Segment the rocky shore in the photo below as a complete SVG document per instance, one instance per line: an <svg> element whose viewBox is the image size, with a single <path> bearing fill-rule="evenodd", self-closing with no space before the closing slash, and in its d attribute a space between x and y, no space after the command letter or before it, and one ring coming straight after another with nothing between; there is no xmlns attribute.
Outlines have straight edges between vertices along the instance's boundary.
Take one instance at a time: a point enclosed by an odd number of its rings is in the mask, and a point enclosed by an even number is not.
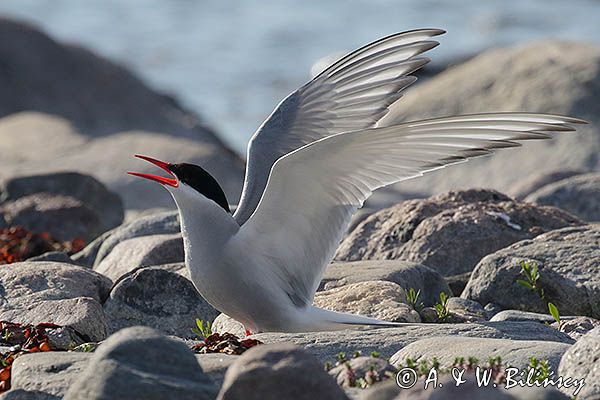
<svg viewBox="0 0 600 400"><path fill-rule="evenodd" d="M135 184L123 172L132 165L131 154L144 151L160 158L184 160L207 166L223 184L233 204L238 198L244 164L192 115L164 96L154 93L124 69L82 49L57 43L32 27L0 19L0 32L13 39L0 43L0 53L12 72L0 75L0 84L12 89L14 96L0 95L0 313L0 399L363 399L572 399L575 387L524 387L503 390L507 368L533 369L541 381L552 371L561 376L586 381L577 398L600 397L600 295L600 105L600 49L581 45L550 42L511 49L493 50L439 74L415 89L393 118L411 119L434 115L496 110L519 110L556 112L588 119L591 123L580 132L448 169L377 194L357 216L321 282L314 304L332 310L357 313L409 325L383 329L359 328L336 332L260 333L245 338L242 325L213 309L196 291L186 271L177 213L169 209L172 199L152 185ZM60 67L30 81L33 60L18 49L26 43L39 47L40 63L60 59L87 73L68 77ZM499 387L478 388L472 380L457 388L450 379L452 366L473 372L478 365L492 370ZM421 382L411 389L400 389L395 380L397 371L413 370ZM422 390L429 368L439 367L441 388ZM87 103L76 100L80 91L90 96ZM63 92L52 86L67 81ZM29 81L27 89L16 84Z"/></svg>

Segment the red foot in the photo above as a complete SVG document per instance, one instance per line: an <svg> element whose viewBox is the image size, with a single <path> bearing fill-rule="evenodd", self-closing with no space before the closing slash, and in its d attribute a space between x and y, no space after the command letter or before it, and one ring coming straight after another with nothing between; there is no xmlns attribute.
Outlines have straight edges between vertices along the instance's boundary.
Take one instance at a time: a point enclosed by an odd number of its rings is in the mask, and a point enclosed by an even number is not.
<svg viewBox="0 0 600 400"><path fill-rule="evenodd" d="M245 328L245 336L247 337L251 335L252 334L249 329Z"/></svg>

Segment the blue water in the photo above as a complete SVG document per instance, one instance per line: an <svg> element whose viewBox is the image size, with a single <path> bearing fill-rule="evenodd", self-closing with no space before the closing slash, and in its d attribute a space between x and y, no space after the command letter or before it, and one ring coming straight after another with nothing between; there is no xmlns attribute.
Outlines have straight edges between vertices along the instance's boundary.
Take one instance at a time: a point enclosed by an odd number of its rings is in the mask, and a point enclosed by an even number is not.
<svg viewBox="0 0 600 400"><path fill-rule="evenodd" d="M60 40L80 43L131 68L154 87L177 96L186 106L202 115L237 150L244 154L245 143L259 124L281 98L307 80L311 65L319 58L343 50L349 50L390 33L421 27L447 28L448 34L441 38L442 44L430 54L441 61L459 58L489 47L548 37L600 43L600 1L586 0L559 1L555 0L462 0L444 1L422 0L277 0L245 1L203 0L0 0L0 13L32 21Z"/></svg>

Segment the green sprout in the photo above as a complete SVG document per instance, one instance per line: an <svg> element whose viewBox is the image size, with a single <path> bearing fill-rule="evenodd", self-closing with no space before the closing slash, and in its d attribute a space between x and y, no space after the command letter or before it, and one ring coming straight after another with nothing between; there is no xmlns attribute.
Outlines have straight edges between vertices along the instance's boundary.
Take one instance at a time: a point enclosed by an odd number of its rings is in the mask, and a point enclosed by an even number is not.
<svg viewBox="0 0 600 400"><path fill-rule="evenodd" d="M196 335L202 338L203 339L205 339L212 335L212 330L210 321L206 321L206 323L205 323L201 320L197 318L195 321L196 323L197 328L192 328L191 331Z"/></svg>
<svg viewBox="0 0 600 400"><path fill-rule="evenodd" d="M422 302L419 302L419 297L421 293L420 289L416 291L415 290L412 286L409 290L404 289L405 295L409 305L416 311L418 312L422 310L424 306Z"/></svg>
<svg viewBox="0 0 600 400"><path fill-rule="evenodd" d="M445 322L449 319L450 315L449 311L447 307L447 302L448 298L445 292L441 292L440 295L440 303L435 303L434 308L436 311L438 319L441 322Z"/></svg>
<svg viewBox="0 0 600 400"><path fill-rule="evenodd" d="M549 377L550 369L548 360L544 360L538 361L535 357L531 357L530 362L528 368L535 371L533 377L537 382L542 382Z"/></svg>
<svg viewBox="0 0 600 400"><path fill-rule="evenodd" d="M560 316L558 309L553 303L548 303L549 312L558 324L560 326L561 323Z"/></svg>
<svg viewBox="0 0 600 400"><path fill-rule="evenodd" d="M543 302L545 298L544 290L540 286L540 273L538 267L536 263L530 263L523 260L520 264L521 269L520 274L526 279L517 279L517 283L526 288L532 291L538 295Z"/></svg>

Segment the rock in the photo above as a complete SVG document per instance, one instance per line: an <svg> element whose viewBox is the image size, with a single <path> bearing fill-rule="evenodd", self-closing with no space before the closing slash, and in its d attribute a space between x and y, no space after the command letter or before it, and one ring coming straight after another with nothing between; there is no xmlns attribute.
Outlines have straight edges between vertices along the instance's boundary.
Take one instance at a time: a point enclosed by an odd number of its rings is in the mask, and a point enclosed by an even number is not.
<svg viewBox="0 0 600 400"><path fill-rule="evenodd" d="M600 173L592 173L590 174L579 175L552 183L543 187L527 196L525 200L531 202L541 205L546 205L558 207L571 213L586 221L593 222L600 222Z"/></svg>
<svg viewBox="0 0 600 400"><path fill-rule="evenodd" d="M69 255L63 252L57 251L50 251L52 252L47 252L38 256L27 259L28 262L39 262L43 261L56 262L71 264L76 264Z"/></svg>
<svg viewBox="0 0 600 400"><path fill-rule="evenodd" d="M195 325L196 318L206 321L211 321L218 315L218 311L205 301L195 288L192 282L182 276L172 272L166 271L159 267L141 267L124 276L117 282L104 306L107 317L110 333L115 332L123 328L138 325L150 326L163 334L187 338L195 337L191 330Z"/></svg>
<svg viewBox="0 0 600 400"><path fill-rule="evenodd" d="M108 295L111 284L108 279L88 269L74 265L51 262L23 262L11 264L0 269L0 284L2 299L0 303L0 320L35 324L45 322L72 327L83 337L98 341L106 338L106 323L101 304Z"/></svg>
<svg viewBox="0 0 600 400"><path fill-rule="evenodd" d="M243 398L247 400L260 399L260 400L281 399L313 400L318 398L329 399L348 399L343 391L325 371L317 359L309 353L293 345L286 344L256 346L247 351L235 361L226 373L224 382L217 400L239 399Z"/></svg>
<svg viewBox="0 0 600 400"><path fill-rule="evenodd" d="M481 400L515 400L515 397L511 396L511 392L500 388L496 388L491 385L479 387L474 375L465 376L466 382L457 387L454 380L451 376L442 376L438 382L441 385L434 389L431 385L426 390L423 385L417 385L409 389L401 390L397 396L393 400L448 400L460 399Z"/></svg>
<svg viewBox="0 0 600 400"><path fill-rule="evenodd" d="M151 328L143 327L134 327L124 329L108 338L95 352L88 365L65 395L65 400L86 399L143 398L148 400L169 398L186 399L214 399L217 390L208 376L204 374L194 355L183 343L167 338Z"/></svg>
<svg viewBox="0 0 600 400"><path fill-rule="evenodd" d="M573 379L585 379L585 385L578 394L578 398L585 399L599 398L600 394L600 365L597 361L600 357L600 328L597 327L581 338L564 354L561 360L558 371L558 376L569 377ZM573 388L562 388L561 391L567 395L574 396Z"/></svg>
<svg viewBox="0 0 600 400"><path fill-rule="evenodd" d="M551 140L529 142L521 148L497 152L493 157L484 157L412 180L404 181L396 186L403 191L413 191L429 193L468 187L484 187L505 191L526 176L560 170L572 169L590 171L598 168L598 155L600 151L600 106L597 89L600 78L600 51L598 47L585 44L548 40L501 49L491 49L465 62L450 68L423 83L411 88L383 119L378 126L427 118L483 112L524 110L530 112L541 112L575 116L588 120L590 124L582 127L574 134L558 134Z"/></svg>
<svg viewBox="0 0 600 400"><path fill-rule="evenodd" d="M214 320L211 326L213 332L221 333L231 333L239 337L245 337L245 328L243 324L228 316L226 314L220 313Z"/></svg>
<svg viewBox="0 0 600 400"><path fill-rule="evenodd" d="M540 360L548 360L550 367L556 372L562 355L569 349L570 345L565 343L531 340L520 340L447 336L441 336L419 340L405 346L390 358L390 363L397 367L405 362L408 357L419 361L424 360L432 361L436 357L442 366L451 366L457 357L469 358L474 357L483 362L492 357L501 357L503 364L512 366L522 370L529 365L532 356Z"/></svg>
<svg viewBox="0 0 600 400"><path fill-rule="evenodd" d="M460 295L464 289L467 283L470 278L471 273L470 271L461 274L449 276L445 278L445 280L450 288L452 294Z"/></svg>
<svg viewBox="0 0 600 400"><path fill-rule="evenodd" d="M406 326L392 328L360 329L352 329L330 332L289 333L261 333L250 336L267 344L284 342L293 343L304 348L314 354L321 362L334 361L337 354L343 352L350 354L357 350L361 350L364 355L374 351L381 353L381 357L389 357L408 344L427 337L450 336L520 340L550 341L570 344L574 342L569 336L555 329L536 322L483 322L475 324L454 323L440 324L414 324Z"/></svg>
<svg viewBox="0 0 600 400"><path fill-rule="evenodd" d="M378 281L366 281L352 284L317 293L314 299L314 305L328 310L357 314L392 322L420 322L419 314L406 303L406 298L403 289L398 285L392 282Z"/></svg>
<svg viewBox="0 0 600 400"><path fill-rule="evenodd" d="M0 207L0 211L9 225L20 226L37 233L48 232L52 237L62 241L78 239L89 241L100 235L103 231L102 223L98 215L79 200L69 197L44 193L38 193L22 197L16 200L3 203Z"/></svg>
<svg viewBox="0 0 600 400"><path fill-rule="evenodd" d="M11 385L12 389L24 390L38 393L42 398L55 399L60 399L65 395L68 389L77 379L87 366L90 357L90 353L58 352L51 352L49 353L35 353L29 354L16 358L12 366Z"/></svg>
<svg viewBox="0 0 600 400"><path fill-rule="evenodd" d="M99 264L94 267L94 270L108 277L114 281L131 271L144 266L151 266L169 263L179 262L183 262L184 258L183 241L180 233L178 234L143 236L125 240L119 243Z"/></svg>
<svg viewBox="0 0 600 400"><path fill-rule="evenodd" d="M127 70L100 56L79 46L64 44L54 40L30 25L4 18L0 22L0 33L7 39L0 48L0 56L5 62L5 71L0 82L10 95L1 96L0 115L4 116L26 110L36 110L62 116L73 121L90 136L110 134L117 130L132 129L165 130L179 136L199 136L207 142L218 143L218 139L195 117L183 109L171 98L153 91ZM39 74L39 65L45 65L44 74ZM28 48L31 52L23 52L22 48Z"/></svg>
<svg viewBox="0 0 600 400"><path fill-rule="evenodd" d="M550 230L582 224L577 218L559 209L518 202L498 192L480 189L472 189L456 192L450 192L423 200L411 200L381 211L369 217L344 239L337 251L335 259L349 261L371 259L404 259L424 264L434 269L444 276L449 276L471 271L480 259L486 255L521 240L531 238Z"/></svg>
<svg viewBox="0 0 600 400"><path fill-rule="evenodd" d="M465 322L469 322L486 321L486 312L480 304L474 301L457 297L450 297L447 301L446 306L453 318Z"/></svg>
<svg viewBox="0 0 600 400"><path fill-rule="evenodd" d="M21 389L14 389L4 393L0 396L0 400L59 400L61 397L52 396L42 392L32 391L28 391Z"/></svg>
<svg viewBox="0 0 600 400"><path fill-rule="evenodd" d="M387 379L391 377L395 378L396 368L390 365L387 360L376 357L371 357L361 356L359 357L351 358L348 362L340 364L327 372L332 376L333 376L339 386L344 387L351 387L356 385L356 379L367 377L370 373L382 379Z"/></svg>
<svg viewBox="0 0 600 400"><path fill-rule="evenodd" d="M490 320L497 314L502 311L502 307L494 303L489 303L485 305L484 309L486 312L487 319Z"/></svg>
<svg viewBox="0 0 600 400"><path fill-rule="evenodd" d="M434 307L423 307L425 308L421 309L419 313L422 320L422 322L431 323L436 323L440 322L437 311ZM453 322L459 322L457 321L450 321Z"/></svg>
<svg viewBox="0 0 600 400"><path fill-rule="evenodd" d="M9 179L14 176L45 174L64 171L73 171L93 176L107 186L110 190L119 194L126 209L141 209L161 207L175 208L173 200L161 186L127 175L126 171L134 171L156 173L155 167L131 156L137 153L146 154L162 160L176 162L188 162L200 165L212 174L222 186L229 200L234 204L238 200L243 178L243 162L228 149L220 144L206 142L196 135L191 138L173 136L173 131L124 131L114 130L112 135L85 140L82 144L64 146L54 152L42 151L35 152L16 142L7 151L11 153L19 152L20 158L3 162L0 178ZM35 130L36 138L55 133L44 128L47 121L54 126L56 118L37 113L25 113L0 119L0 138L9 135L16 135ZM69 132L73 130L66 121L59 119L59 126L68 127ZM5 124L5 119L20 118L18 125L12 122Z"/></svg>
<svg viewBox="0 0 600 400"><path fill-rule="evenodd" d="M116 227L123 222L124 214L122 202L118 195L108 190L106 186L91 176L73 172L55 173L31 176L13 177L2 182L2 187L0 200L4 202L14 200L37 193L46 193L74 198L78 200L93 211L98 217L103 232Z"/></svg>
<svg viewBox="0 0 600 400"><path fill-rule="evenodd" d="M524 240L487 256L477 265L461 297L474 300L480 303L495 302L504 308L547 313L547 306L539 299L538 295L514 282L520 275L520 261L527 261L537 263L540 276L538 283L544 290L546 300L555 304L561 315L574 315L600 317L600 276L597 269L600 256L600 225L587 225L556 230L537 237L532 240Z"/></svg>
<svg viewBox="0 0 600 400"><path fill-rule="evenodd" d="M114 248L118 244L123 241L137 237L162 234L174 234L180 232L180 228L177 211L169 211L143 217L125 224L111 231L104 234L95 240L79 253L73 256L74 259L88 266L94 266L99 264Z"/></svg>
<svg viewBox="0 0 600 400"><path fill-rule="evenodd" d="M579 340L583 336L596 327L600 326L600 322L599 320L587 317L578 317L568 320L561 320L560 326L558 326L559 330L567 334L575 340ZM552 324L557 325L557 323Z"/></svg>
<svg viewBox="0 0 600 400"><path fill-rule="evenodd" d="M506 192L518 200L522 200L530 194L545 186L561 180L585 173L583 170L566 169L561 169L553 171L540 173L525 178L519 181Z"/></svg>
<svg viewBox="0 0 600 400"><path fill-rule="evenodd" d="M413 288L421 291L419 299L426 305L432 305L438 300L441 291L451 295L451 291L441 275L436 271L424 265L408 261L396 260L367 260L354 262L334 262L327 267L318 290L329 289L345 285L366 281L388 281L396 283L405 289Z"/></svg>
<svg viewBox="0 0 600 400"><path fill-rule="evenodd" d="M528 321L532 321L542 323L546 323L550 324L554 322L554 318L550 314L546 314L538 313L516 310L504 310L495 314L489 321L515 321L519 322Z"/></svg>
<svg viewBox="0 0 600 400"><path fill-rule="evenodd" d="M236 355L221 354L215 353L217 354L194 354L204 373L210 377L217 387L221 387L222 386L227 369L240 357Z"/></svg>

